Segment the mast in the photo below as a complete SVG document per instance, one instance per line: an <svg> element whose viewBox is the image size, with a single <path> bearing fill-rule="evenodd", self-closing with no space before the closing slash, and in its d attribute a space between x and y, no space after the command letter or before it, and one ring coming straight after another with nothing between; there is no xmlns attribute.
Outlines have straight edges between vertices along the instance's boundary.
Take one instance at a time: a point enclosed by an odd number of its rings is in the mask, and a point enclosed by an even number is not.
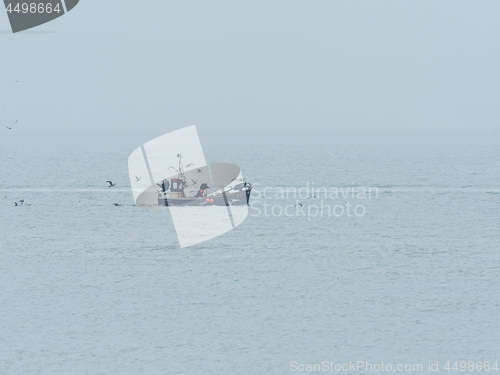
<svg viewBox="0 0 500 375"><path fill-rule="evenodd" d="M179 160L178 173L178 177L180 178L181 176L184 180L185 179L183 166L182 161L183 156L182 153L178 153L177 156Z"/></svg>

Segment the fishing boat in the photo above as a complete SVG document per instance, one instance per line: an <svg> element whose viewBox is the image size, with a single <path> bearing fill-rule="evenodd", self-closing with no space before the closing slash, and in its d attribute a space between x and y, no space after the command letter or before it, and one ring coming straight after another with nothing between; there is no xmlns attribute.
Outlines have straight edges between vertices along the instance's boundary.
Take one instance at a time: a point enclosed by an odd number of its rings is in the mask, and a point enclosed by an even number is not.
<svg viewBox="0 0 500 375"><path fill-rule="evenodd" d="M156 184L162 189L158 191L158 206L219 206L248 205L252 188L251 184L247 182L242 178L238 167L232 164L224 163L211 164L211 168L213 184L209 183L209 174L206 167L200 168L196 168L186 172L182 161L183 157L182 153L177 153L178 163L177 173L175 177L167 178ZM238 173L235 178L229 179L230 176L234 176Z"/></svg>

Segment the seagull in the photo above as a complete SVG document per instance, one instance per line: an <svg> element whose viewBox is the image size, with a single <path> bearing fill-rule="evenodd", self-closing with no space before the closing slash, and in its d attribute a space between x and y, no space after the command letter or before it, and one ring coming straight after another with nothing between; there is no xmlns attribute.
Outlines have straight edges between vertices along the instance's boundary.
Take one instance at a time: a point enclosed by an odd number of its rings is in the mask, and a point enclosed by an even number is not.
<svg viewBox="0 0 500 375"><path fill-rule="evenodd" d="M202 170L198 168L197 171L197 173L202 173Z"/></svg>
<svg viewBox="0 0 500 375"><path fill-rule="evenodd" d="M113 203L114 206L122 206L122 204L117 203Z"/></svg>
<svg viewBox="0 0 500 375"><path fill-rule="evenodd" d="M194 163L189 163L187 166L186 164L186 168L192 165L194 165Z"/></svg>
<svg viewBox="0 0 500 375"><path fill-rule="evenodd" d="M111 181L107 180L109 181L105 181L108 183L108 187L112 187L116 185L117 184L115 184Z"/></svg>
<svg viewBox="0 0 500 375"><path fill-rule="evenodd" d="M6 125L2 124L0 124L1 125L7 128L7 129L11 130L13 125L14 125L19 121L16 120L10 127Z"/></svg>
<svg viewBox="0 0 500 375"><path fill-rule="evenodd" d="M192 179L193 184L197 184L198 180L196 180Z"/></svg>
<svg viewBox="0 0 500 375"><path fill-rule="evenodd" d="M141 177L135 176L136 180L136 182L139 182L141 179Z"/></svg>

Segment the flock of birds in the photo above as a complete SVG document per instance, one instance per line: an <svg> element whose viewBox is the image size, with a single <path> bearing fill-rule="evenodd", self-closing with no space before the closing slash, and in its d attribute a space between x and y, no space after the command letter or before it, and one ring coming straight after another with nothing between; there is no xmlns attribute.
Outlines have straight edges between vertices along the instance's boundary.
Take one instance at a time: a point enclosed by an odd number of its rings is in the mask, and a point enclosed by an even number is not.
<svg viewBox="0 0 500 375"><path fill-rule="evenodd" d="M21 206L25 205L27 206L31 206L31 204L23 204L25 203L24 199L20 199L22 200L16 201L14 202L14 206ZM4 124L0 123L0 126L2 126L9 130L12 130L12 127L18 123L18 119L16 121L9 126L8 126ZM113 181L109 180L107 180L108 188L111 188L116 186L116 185ZM139 182L142 178L139 176L135 176L136 182ZM191 179L193 185L197 184L199 180ZM123 204L119 203L113 203L113 206L123 206ZM194 163L190 163L186 165L186 169L187 168L191 166L194 166ZM197 168L196 171L198 173L202 173L203 171L199 168ZM168 167L168 171L169 170L171 169L176 170L176 168L172 166ZM236 201L239 201L234 199L228 203L230 204L230 205ZM21 81L17 80L12 80L17 83L21 83ZM301 203L298 204L302 207ZM3 196L6 198L7 200L7 196ZM231 180L234 181L235 179ZM311 196L314 197L316 196Z"/></svg>
<svg viewBox="0 0 500 375"><path fill-rule="evenodd" d="M109 180L107 180L108 188L111 188L116 186L116 185L113 181ZM137 182L141 181L142 177L136 175L134 176L136 181ZM198 180L192 179L191 180L193 184L194 185L198 183ZM123 204L117 203L113 203L113 206L123 206ZM174 169L172 170L176 170L176 168L172 166L171 166L167 168L167 170ZM186 165L186 168L194 165L194 163L190 163ZM202 170L198 168L197 171L197 173L202 173Z"/></svg>
<svg viewBox="0 0 500 375"><path fill-rule="evenodd" d="M23 206L25 202L24 199L22 199L18 201L13 202L15 206ZM108 188L111 188L116 186L116 185L113 181L109 180L107 180ZM302 203L298 202L298 203L294 205L294 207L299 206L297 207L301 207L305 206ZM230 205L235 202L240 200L236 199L233 199L227 203ZM123 206L123 204L119 203L113 203L113 206L120 207L118 206ZM141 181L141 177L137 176L135 176L137 182ZM312 195L306 199L317 198L316 195ZM197 180L192 179L193 185L197 183L199 181ZM244 181L244 179L238 179L238 181ZM4 198L7 199L7 195L4 195ZM26 204L26 206L31 206L31 204ZM235 182L236 179L231 180Z"/></svg>
<svg viewBox="0 0 500 375"><path fill-rule="evenodd" d="M107 180L106 183L108 184L108 188L111 188L117 186L115 185L117 184L110 180ZM22 199L18 201L13 202L15 206L23 206L25 201ZM140 181L142 177L138 176L134 176L136 180L136 183ZM113 203L113 206L120 207L118 206L123 206L123 204L119 203ZM198 183L198 180L191 179L191 180L193 184L194 185ZM201 174L202 170L198 168L196 172ZM186 166L187 167L194 165L194 163L191 163ZM175 170L175 168L174 167L170 167L167 169L171 169L171 168ZM26 204L26 206L31 206L31 204ZM6 128L11 129L11 126ZM6 198L7 200L7 196L3 196ZM4 126L6 125L0 124Z"/></svg>
<svg viewBox="0 0 500 375"><path fill-rule="evenodd" d="M24 205L25 202L24 199L21 199L21 200L14 202L15 207L16 206L20 206ZM32 205L27 203L26 206L30 206ZM5 198L7 198L6 195Z"/></svg>
<svg viewBox="0 0 500 375"><path fill-rule="evenodd" d="M15 206L21 206L25 205L27 206L31 206L31 204L23 204L25 203L24 199L22 199L18 201L13 202ZM12 127L18 123L18 119L9 126L1 123L0 122L0 126L2 126L9 130L12 130ZM105 181L107 182L109 188L117 186L116 185L116 184L110 180ZM191 179L193 185L197 184L199 180ZM194 163L190 163L186 165L186 168L196 165ZM135 176L136 182L139 182L142 178L138 176ZM113 206L123 206L123 204L117 203L113 203ZM13 79L12 81L16 83L21 83L22 81L17 80ZM202 170L199 168L196 169L197 173L202 173ZM171 169L176 170L176 168L172 166L171 166L167 169ZM6 198L7 200L7 196L3 196ZM178 157L181 155L177 155Z"/></svg>
<svg viewBox="0 0 500 375"><path fill-rule="evenodd" d="M25 199L21 199L18 201L14 201L14 206L23 206L23 205L27 206L31 206L31 204L26 203L25 205ZM105 182L107 182L108 183L108 187L112 187L116 186L116 184L109 180ZM123 206L123 204L119 203L113 203L113 206L119 207L117 206ZM138 182L140 179L140 177L135 176ZM5 194L3 199L7 199L8 198Z"/></svg>
<svg viewBox="0 0 500 375"><path fill-rule="evenodd" d="M294 205L294 207L298 206L299 207L303 207L304 205L302 203L298 202L298 203ZM317 198L316 195L312 195L308 197L307 200L311 199L312 198Z"/></svg>
<svg viewBox="0 0 500 375"><path fill-rule="evenodd" d="M105 181L108 183L108 187L112 187L116 186L116 184L109 180ZM113 203L113 206L119 207L117 206L123 206L123 204L117 203ZM138 181L142 178L135 176L136 180Z"/></svg>

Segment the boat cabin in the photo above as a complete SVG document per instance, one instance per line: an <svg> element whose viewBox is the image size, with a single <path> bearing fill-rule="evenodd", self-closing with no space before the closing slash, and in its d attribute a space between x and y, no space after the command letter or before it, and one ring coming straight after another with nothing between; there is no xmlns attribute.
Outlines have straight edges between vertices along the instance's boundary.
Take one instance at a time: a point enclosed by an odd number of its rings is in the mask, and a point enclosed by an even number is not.
<svg viewBox="0 0 500 375"><path fill-rule="evenodd" d="M171 181L170 185L171 195L172 198L185 198L184 191L184 180L177 178L172 178Z"/></svg>

